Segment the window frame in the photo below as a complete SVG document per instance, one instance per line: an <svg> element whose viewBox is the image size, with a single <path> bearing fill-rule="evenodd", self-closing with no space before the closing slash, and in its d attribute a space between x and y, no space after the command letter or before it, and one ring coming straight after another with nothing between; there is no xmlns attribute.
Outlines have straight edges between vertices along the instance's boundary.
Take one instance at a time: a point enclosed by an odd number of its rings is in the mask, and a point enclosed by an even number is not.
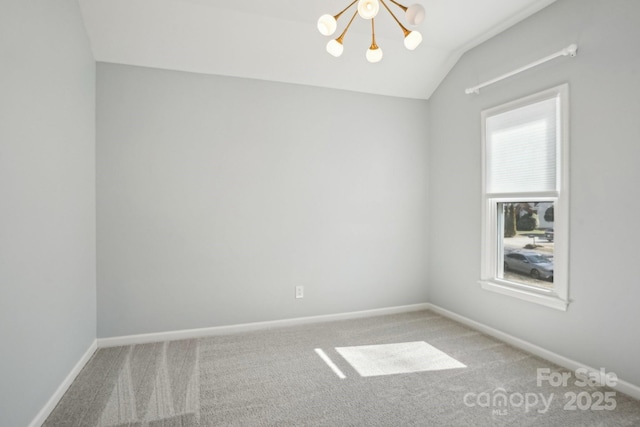
<svg viewBox="0 0 640 427"><path fill-rule="evenodd" d="M482 163L482 207L481 260L481 277L479 282L482 289L498 293L563 311L567 310L569 303L569 119L569 84L564 84L481 111ZM556 189L552 191L494 194L487 193L487 164L489 153L487 153L487 119L493 116L556 97L559 103L557 126ZM499 203L524 202L554 202L554 289L547 289L501 279L503 264L498 262L504 254L501 238L501 216L498 210Z"/></svg>

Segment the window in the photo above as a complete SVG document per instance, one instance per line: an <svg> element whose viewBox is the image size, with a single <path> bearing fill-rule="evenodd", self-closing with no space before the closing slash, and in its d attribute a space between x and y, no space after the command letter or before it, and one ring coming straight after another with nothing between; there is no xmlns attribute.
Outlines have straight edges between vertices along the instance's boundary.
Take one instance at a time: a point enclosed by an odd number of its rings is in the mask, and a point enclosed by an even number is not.
<svg viewBox="0 0 640 427"><path fill-rule="evenodd" d="M481 285L485 289L566 311L568 303L568 85L558 87L482 112L483 142L483 212Z"/></svg>

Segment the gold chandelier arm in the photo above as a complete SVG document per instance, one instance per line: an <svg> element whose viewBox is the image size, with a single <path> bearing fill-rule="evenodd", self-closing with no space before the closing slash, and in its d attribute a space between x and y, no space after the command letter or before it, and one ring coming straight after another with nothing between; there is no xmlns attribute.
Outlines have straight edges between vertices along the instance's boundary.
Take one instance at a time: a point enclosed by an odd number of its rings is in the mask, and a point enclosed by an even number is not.
<svg viewBox="0 0 640 427"><path fill-rule="evenodd" d="M390 9L384 0L379 0L391 15L397 23L401 28L404 33L404 36L406 37L412 32L402 25L402 24ZM390 0L391 1L395 2L396 1Z"/></svg>
<svg viewBox="0 0 640 427"><path fill-rule="evenodd" d="M358 13L358 11L356 10L348 24L342 33L336 40L337 41L342 44L344 38L347 32Z"/></svg>
<svg viewBox="0 0 640 427"><path fill-rule="evenodd" d="M334 17L335 20L337 21L343 13L353 6L358 0L354 0L354 1L336 15Z"/></svg>
<svg viewBox="0 0 640 427"><path fill-rule="evenodd" d="M372 25L372 43L370 49L374 50L377 49L378 49L375 38L375 33L374 18L371 19Z"/></svg>
<svg viewBox="0 0 640 427"><path fill-rule="evenodd" d="M406 12L408 8L408 7L405 6L401 4L394 0L389 0L393 3L399 7L404 11Z"/></svg>

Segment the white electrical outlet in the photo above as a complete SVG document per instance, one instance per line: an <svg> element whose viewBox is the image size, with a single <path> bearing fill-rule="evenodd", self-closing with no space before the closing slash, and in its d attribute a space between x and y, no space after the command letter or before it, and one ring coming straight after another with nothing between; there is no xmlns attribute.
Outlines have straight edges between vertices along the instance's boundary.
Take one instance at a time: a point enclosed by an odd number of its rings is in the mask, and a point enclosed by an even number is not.
<svg viewBox="0 0 640 427"><path fill-rule="evenodd" d="M295 289L295 298L297 299L304 298L304 286L296 286Z"/></svg>

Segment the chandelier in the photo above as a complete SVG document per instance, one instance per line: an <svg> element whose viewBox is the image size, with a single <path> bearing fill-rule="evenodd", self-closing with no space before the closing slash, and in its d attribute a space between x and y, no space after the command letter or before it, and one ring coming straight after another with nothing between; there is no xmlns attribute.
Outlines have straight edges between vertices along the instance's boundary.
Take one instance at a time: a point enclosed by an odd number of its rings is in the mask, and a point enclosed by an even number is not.
<svg viewBox="0 0 640 427"><path fill-rule="evenodd" d="M343 41L348 30L357 15L366 20L371 20L371 30L372 40L371 45L366 53L366 57L369 62L374 63L379 62L382 58L383 54L375 39L375 25L374 20L380 10L380 2L397 23L400 27L404 34L404 44L407 49L414 50L422 41L422 35L417 31L410 31L401 23L388 6L385 0L355 0L335 16L327 14L320 17L317 24L319 32L323 35L330 36L334 34L337 28L337 20L357 2L357 8L344 30L338 38L329 41L326 48L328 53L336 57L341 56L344 50ZM404 11L407 24L411 26L417 26L424 20L425 14L425 10L423 6L417 4L407 7L393 0L388 0Z"/></svg>

